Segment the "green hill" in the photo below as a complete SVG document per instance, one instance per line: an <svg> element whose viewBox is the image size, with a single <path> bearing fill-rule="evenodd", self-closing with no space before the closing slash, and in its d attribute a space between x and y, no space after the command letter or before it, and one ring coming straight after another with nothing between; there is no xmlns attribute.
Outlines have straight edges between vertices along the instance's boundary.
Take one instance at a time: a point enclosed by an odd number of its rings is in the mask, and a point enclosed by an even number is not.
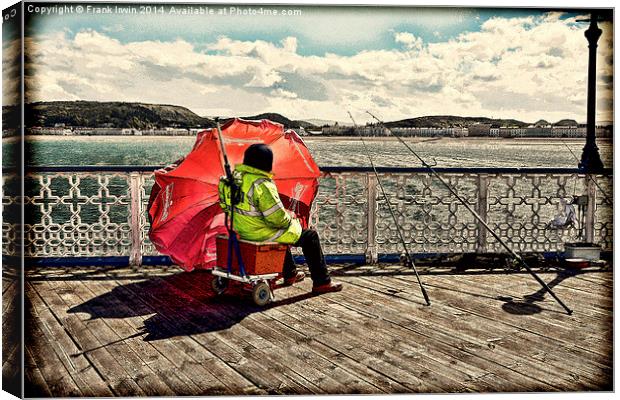
<svg viewBox="0 0 620 400"><path fill-rule="evenodd" d="M477 123L481 123L502 126L515 126L524 127L530 125L527 123L512 119L495 119L483 117L469 117L451 116L427 116L388 122L385 124L389 127L433 127L437 128L450 127L467 127Z"/></svg>
<svg viewBox="0 0 620 400"><path fill-rule="evenodd" d="M556 126L578 126L578 124L576 120L572 119L563 119L553 124Z"/></svg>
<svg viewBox="0 0 620 400"><path fill-rule="evenodd" d="M209 127L213 126L213 121L207 118L200 117L185 107L170 105L160 105L140 103L79 101L60 101L56 102L40 102L27 104L25 111L26 127L41 126L53 126L57 124L64 124L68 126L132 128L140 129L171 127L190 128Z"/></svg>
<svg viewBox="0 0 620 400"><path fill-rule="evenodd" d="M265 113L257 115L246 117L241 117L242 119L253 120L267 119L281 124L287 129L292 128L299 128L300 126L306 129L318 129L317 126L308 122L299 120L291 120L277 113Z"/></svg>

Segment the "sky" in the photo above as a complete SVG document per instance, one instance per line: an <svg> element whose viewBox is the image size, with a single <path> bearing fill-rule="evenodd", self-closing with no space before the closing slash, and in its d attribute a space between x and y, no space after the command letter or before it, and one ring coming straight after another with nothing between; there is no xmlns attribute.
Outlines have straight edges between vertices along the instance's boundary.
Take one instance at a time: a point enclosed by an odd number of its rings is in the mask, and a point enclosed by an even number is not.
<svg viewBox="0 0 620 400"><path fill-rule="evenodd" d="M506 9L369 7L239 6L235 9L222 5L159 6L148 15L122 14L137 5L108 10L100 3L100 10L83 8L81 13L49 9L30 10L26 34L28 101L78 100L125 101L182 105L202 116L246 116L275 111L292 119L319 119L345 121L350 110L359 122L368 122L367 109L387 121L429 115L453 115L519 119L533 123L541 118L553 122L566 118L586 122L587 42L583 34L588 25L574 20L584 16L577 12L548 12L538 9ZM603 35L598 43L597 120L613 120L613 39L611 23L602 23ZM3 41L3 51L10 53L15 42ZM277 10L278 15L266 15L266 10ZM6 104L11 101L7 93L2 93Z"/></svg>

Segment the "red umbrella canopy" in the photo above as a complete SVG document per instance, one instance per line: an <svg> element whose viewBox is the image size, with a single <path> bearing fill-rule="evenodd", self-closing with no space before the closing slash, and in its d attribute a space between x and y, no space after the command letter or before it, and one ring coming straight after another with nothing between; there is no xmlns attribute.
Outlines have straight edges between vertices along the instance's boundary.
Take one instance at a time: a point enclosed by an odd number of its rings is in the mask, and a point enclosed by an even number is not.
<svg viewBox="0 0 620 400"><path fill-rule="evenodd" d="M193 149L182 161L155 172L155 181L149 201L149 218L151 222L149 237L159 252L170 256L172 260L186 270L214 268L216 259L216 235L226 232L223 211L219 205L218 186L220 177L225 175L217 130L210 129L198 133ZM233 119L222 126L222 135L229 162L233 167L242 163L245 150L252 144L263 143L270 147L274 155L273 167L274 179L284 206L294 212L302 222L302 226L307 227L311 204L318 190L319 169L302 139L292 130L284 131L283 126L268 120L252 121Z"/></svg>

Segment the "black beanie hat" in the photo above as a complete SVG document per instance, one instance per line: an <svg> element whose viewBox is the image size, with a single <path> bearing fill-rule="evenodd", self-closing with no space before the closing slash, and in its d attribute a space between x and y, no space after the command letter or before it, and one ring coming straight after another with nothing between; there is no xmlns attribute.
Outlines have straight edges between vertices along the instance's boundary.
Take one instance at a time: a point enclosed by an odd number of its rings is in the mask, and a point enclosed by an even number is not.
<svg viewBox="0 0 620 400"><path fill-rule="evenodd" d="M272 168L273 158L273 154L271 150L267 145L263 144L253 144L246 149L244 156L243 164L268 172L271 172Z"/></svg>

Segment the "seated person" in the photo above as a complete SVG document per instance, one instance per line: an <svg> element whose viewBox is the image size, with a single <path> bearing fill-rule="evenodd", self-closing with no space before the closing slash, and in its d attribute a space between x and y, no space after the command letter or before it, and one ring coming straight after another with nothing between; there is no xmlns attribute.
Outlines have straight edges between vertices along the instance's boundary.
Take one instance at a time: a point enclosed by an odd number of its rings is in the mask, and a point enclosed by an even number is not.
<svg viewBox="0 0 620 400"><path fill-rule="evenodd" d="M310 271L314 293L334 292L342 290L342 284L332 282L327 268L317 232L312 229L302 230L300 222L291 211L285 209L281 201L270 171L272 170L273 154L267 145L261 144L253 144L245 151L243 164L236 166L233 176L241 192L240 200L235 207L233 227L241 239L258 242L277 242L301 247ZM286 252L283 274L287 286L304 279L305 274L297 271L290 248ZM220 204L225 211L229 213L230 205L230 189L221 181L219 186Z"/></svg>

